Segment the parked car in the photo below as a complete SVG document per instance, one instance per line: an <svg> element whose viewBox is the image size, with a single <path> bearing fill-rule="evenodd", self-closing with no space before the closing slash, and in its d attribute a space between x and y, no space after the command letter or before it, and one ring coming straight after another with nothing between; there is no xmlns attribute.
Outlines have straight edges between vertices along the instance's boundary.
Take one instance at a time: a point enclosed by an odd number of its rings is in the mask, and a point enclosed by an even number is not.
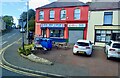
<svg viewBox="0 0 120 78"><path fill-rule="evenodd" d="M93 51L93 46L91 42L92 41L84 40L78 40L75 44L73 48L73 52L74 56L76 54L85 54L89 56L91 56Z"/></svg>
<svg viewBox="0 0 120 78"><path fill-rule="evenodd" d="M120 42L118 41L114 41L112 40L108 42L105 46L105 52L107 56L107 59L110 59L111 57L120 58Z"/></svg>

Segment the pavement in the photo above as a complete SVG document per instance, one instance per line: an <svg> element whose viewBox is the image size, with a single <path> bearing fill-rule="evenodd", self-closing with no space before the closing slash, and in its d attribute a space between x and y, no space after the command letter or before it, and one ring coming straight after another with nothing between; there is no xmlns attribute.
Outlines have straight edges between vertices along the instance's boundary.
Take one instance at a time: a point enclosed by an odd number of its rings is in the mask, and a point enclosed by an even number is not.
<svg viewBox="0 0 120 78"><path fill-rule="evenodd" d="M33 62L20 56L17 51L17 50L21 45L21 40L18 42L16 42L5 50L3 53L3 63L11 67L21 70L37 74L39 74L51 77L59 77L76 76L94 76L98 75L109 76L109 75L113 76L117 76L118 74L118 63L116 62L110 61L106 61L104 54L102 50L102 48L96 48L97 51L96 54L94 54L93 58L89 57L82 57L72 55L71 50L63 50L57 49L54 51L54 49L50 51L46 54L36 53L39 57L43 57L49 59L49 60L54 62L54 65L47 65ZM69 58L73 56L74 58L75 59ZM108 70L106 73L105 70ZM54 52L52 52L53 50ZM67 57L66 55L67 53ZM114 69L111 69L112 68Z"/></svg>
<svg viewBox="0 0 120 78"><path fill-rule="evenodd" d="M40 72L39 75L40 73L44 75L48 74L47 75L49 74L53 76L53 75L58 76L89 76L88 69L82 66L80 67L75 67L74 65L70 65L62 64L55 62L54 65L46 65L38 63L33 62L20 56L17 51L17 50L21 45L21 41L14 43L13 45L7 48L3 54L3 60L4 58L3 63L13 66L14 67L15 67L24 69L28 70L27 69L31 71L35 71Z"/></svg>

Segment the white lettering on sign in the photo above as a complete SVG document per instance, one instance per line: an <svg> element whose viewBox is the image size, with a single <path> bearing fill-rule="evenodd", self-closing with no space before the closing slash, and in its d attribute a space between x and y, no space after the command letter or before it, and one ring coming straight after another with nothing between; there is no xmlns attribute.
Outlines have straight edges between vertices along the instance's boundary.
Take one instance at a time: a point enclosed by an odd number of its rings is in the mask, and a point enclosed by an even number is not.
<svg viewBox="0 0 120 78"><path fill-rule="evenodd" d="M64 27L64 24L41 24L41 27Z"/></svg>
<svg viewBox="0 0 120 78"><path fill-rule="evenodd" d="M68 24L68 27L86 27L86 24Z"/></svg>

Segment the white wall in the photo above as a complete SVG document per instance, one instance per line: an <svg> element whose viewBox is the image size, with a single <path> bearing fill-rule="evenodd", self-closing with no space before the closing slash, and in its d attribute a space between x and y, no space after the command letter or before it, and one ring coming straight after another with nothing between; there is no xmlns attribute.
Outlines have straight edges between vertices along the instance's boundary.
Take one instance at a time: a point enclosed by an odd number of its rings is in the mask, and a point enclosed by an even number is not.
<svg viewBox="0 0 120 78"><path fill-rule="evenodd" d="M112 24L115 25L120 25L120 21L119 23L120 17L119 19L118 14L120 14L120 11L114 10L115 11L110 10L108 11L92 11L90 12L89 10L89 14L88 25L88 30L87 35L88 33L87 38L87 39L93 42L94 42L94 38L95 30L94 26L97 25L103 25L104 21L104 12L113 12L113 20Z"/></svg>

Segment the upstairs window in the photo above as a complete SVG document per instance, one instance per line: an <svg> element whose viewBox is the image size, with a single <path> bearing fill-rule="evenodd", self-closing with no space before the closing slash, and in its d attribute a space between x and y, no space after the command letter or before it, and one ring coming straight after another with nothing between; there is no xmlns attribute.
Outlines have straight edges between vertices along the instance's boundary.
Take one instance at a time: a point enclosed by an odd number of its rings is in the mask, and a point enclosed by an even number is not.
<svg viewBox="0 0 120 78"><path fill-rule="evenodd" d="M80 19L80 9L75 9L74 12L74 19Z"/></svg>
<svg viewBox="0 0 120 78"><path fill-rule="evenodd" d="M61 20L65 20L66 18L66 10L61 10Z"/></svg>
<svg viewBox="0 0 120 78"><path fill-rule="evenodd" d="M40 11L40 15L39 19L42 20L44 20L44 11Z"/></svg>
<svg viewBox="0 0 120 78"><path fill-rule="evenodd" d="M49 16L50 20L54 20L54 18L55 12L52 10L50 10L50 18Z"/></svg>
<svg viewBox="0 0 120 78"><path fill-rule="evenodd" d="M112 25L112 22L113 12L105 12L104 15L104 25Z"/></svg>

